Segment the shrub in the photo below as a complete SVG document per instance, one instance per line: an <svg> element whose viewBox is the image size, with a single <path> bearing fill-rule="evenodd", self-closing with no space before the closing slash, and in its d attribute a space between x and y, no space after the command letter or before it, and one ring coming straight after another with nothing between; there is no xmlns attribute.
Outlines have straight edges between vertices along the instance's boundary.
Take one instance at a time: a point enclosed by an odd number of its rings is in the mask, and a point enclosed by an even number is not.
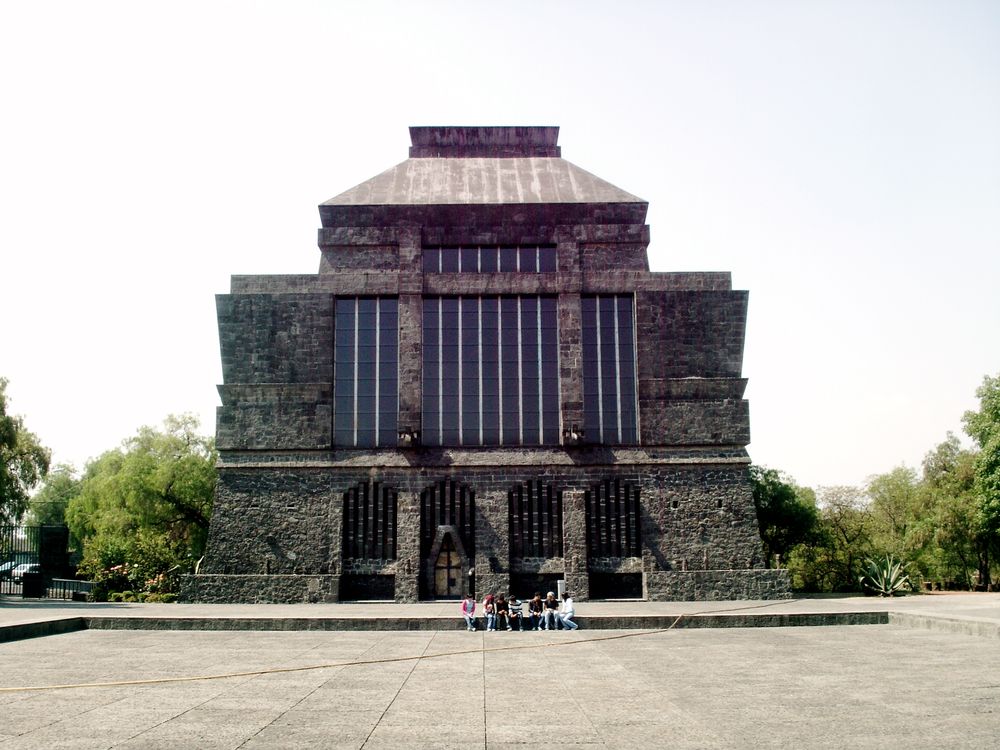
<svg viewBox="0 0 1000 750"><path fill-rule="evenodd" d="M905 565L888 554L882 558L874 560L870 558L865 561L864 573L858 578L864 589L878 595L891 597L897 595L901 595L911 588L908 576L905 572Z"/></svg>
<svg viewBox="0 0 1000 750"><path fill-rule="evenodd" d="M176 601L177 595L173 593L148 593L145 598L145 602L150 603L171 603Z"/></svg>
<svg viewBox="0 0 1000 750"><path fill-rule="evenodd" d="M111 591L148 592L161 594L177 592L180 574L190 567L181 555L182 551L164 538L145 533L137 533L123 538L104 534L93 537L86 542L83 559L78 567L78 574L94 582L92 593L94 601L108 600Z"/></svg>

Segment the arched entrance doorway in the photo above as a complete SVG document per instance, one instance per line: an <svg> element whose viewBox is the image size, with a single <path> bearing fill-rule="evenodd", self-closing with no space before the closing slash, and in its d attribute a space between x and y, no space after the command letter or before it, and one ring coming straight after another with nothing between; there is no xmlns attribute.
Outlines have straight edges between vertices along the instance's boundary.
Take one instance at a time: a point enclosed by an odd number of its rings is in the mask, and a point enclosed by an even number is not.
<svg viewBox="0 0 1000 750"><path fill-rule="evenodd" d="M450 533L445 538L434 565L434 598L460 598L464 592L464 577L463 562L453 542Z"/></svg>
<svg viewBox="0 0 1000 750"><path fill-rule="evenodd" d="M426 487L421 493L420 526L420 569L419 594L422 599L459 598L466 592L474 594L474 579L472 571L475 558L475 516L474 493L467 485L446 478Z"/></svg>

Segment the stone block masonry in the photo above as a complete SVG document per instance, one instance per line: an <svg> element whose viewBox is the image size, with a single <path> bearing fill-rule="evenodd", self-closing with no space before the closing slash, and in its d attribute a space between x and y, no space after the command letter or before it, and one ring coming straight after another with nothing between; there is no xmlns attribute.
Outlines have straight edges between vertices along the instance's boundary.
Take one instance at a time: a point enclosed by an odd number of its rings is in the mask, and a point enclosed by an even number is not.
<svg viewBox="0 0 1000 750"><path fill-rule="evenodd" d="M413 128L410 159L320 205L319 273L288 276L233 276L230 292L216 298L223 374L217 422L219 478L207 552L197 575L185 580L184 597L201 601L290 602L388 599L402 602L513 590L521 597L562 577L579 600L593 595L668 599L775 598L789 595L787 574L763 569L748 476L749 410L741 368L749 293L732 289L729 273L649 272L646 202L561 159L556 128L445 128ZM359 316L337 320L338 298L395 299L393 332ZM536 314L544 298L555 298L553 321Z"/></svg>

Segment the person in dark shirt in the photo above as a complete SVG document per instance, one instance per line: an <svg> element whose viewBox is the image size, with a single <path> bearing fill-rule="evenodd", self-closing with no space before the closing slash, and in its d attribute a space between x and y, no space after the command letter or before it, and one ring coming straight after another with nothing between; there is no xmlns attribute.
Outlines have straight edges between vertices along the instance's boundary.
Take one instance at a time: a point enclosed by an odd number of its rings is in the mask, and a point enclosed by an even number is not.
<svg viewBox="0 0 1000 750"><path fill-rule="evenodd" d="M537 631L542 623L543 611L544 608L541 593L536 591L532 599L528 603L528 612L532 630Z"/></svg>
<svg viewBox="0 0 1000 750"><path fill-rule="evenodd" d="M506 630L511 631L512 629L509 619L509 605L503 593L497 595L496 603L497 627L506 627Z"/></svg>

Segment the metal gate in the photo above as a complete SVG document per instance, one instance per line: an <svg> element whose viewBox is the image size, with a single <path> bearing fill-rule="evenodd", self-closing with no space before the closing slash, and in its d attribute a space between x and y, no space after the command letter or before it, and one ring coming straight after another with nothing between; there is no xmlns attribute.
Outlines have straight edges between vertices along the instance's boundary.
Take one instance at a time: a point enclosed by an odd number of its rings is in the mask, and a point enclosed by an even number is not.
<svg viewBox="0 0 1000 750"><path fill-rule="evenodd" d="M46 580L67 575L68 569L68 529L64 526L0 526L0 594L22 595L22 583L18 566L27 565L38 565Z"/></svg>

